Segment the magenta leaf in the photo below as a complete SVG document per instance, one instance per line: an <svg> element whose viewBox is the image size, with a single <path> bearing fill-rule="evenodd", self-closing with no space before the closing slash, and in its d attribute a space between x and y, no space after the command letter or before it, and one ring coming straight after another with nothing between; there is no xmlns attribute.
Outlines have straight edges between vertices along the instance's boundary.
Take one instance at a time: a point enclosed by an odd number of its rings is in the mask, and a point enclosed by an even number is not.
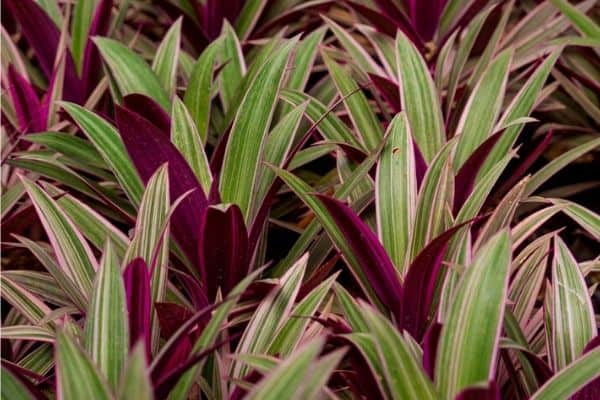
<svg viewBox="0 0 600 400"><path fill-rule="evenodd" d="M126 295L129 320L130 336L130 343L131 349L140 339L144 342L148 359L151 357L151 339L150 328L152 299L151 298L150 277L147 265L143 259L138 257L131 261L124 270L123 276Z"/></svg>
<svg viewBox="0 0 600 400"><path fill-rule="evenodd" d="M391 108L394 113L397 113L401 111L400 91L399 87L396 83L389 79L372 73L368 73L368 75L375 88L378 92L388 104Z"/></svg>
<svg viewBox="0 0 600 400"><path fill-rule="evenodd" d="M345 238L359 264L361 269L378 298L395 317L397 321L402 321L402 287L394 267L387 253L377 237L372 231L351 208L339 201L324 195L316 195L326 208Z"/></svg>
<svg viewBox="0 0 600 400"><path fill-rule="evenodd" d="M572 400L595 400L599 398L600 392L600 376L587 384L580 390L571 397ZM599 346L600 346L600 335L597 335L588 342L584 349L583 354L587 353Z"/></svg>
<svg viewBox="0 0 600 400"><path fill-rule="evenodd" d="M16 115L20 133L37 132L45 130L47 123L47 113L42 113L42 107L39 99L32 85L11 66L9 64L7 77L8 81L8 89Z"/></svg>
<svg viewBox="0 0 600 400"><path fill-rule="evenodd" d="M469 387L461 391L455 398L455 400L500 400L502 397L498 386L493 379L487 387Z"/></svg>
<svg viewBox="0 0 600 400"><path fill-rule="evenodd" d="M439 322L433 322L429 327L425 333L422 343L423 353L423 367L425 371L431 379L434 379L435 373L435 367L437 352L442 326Z"/></svg>

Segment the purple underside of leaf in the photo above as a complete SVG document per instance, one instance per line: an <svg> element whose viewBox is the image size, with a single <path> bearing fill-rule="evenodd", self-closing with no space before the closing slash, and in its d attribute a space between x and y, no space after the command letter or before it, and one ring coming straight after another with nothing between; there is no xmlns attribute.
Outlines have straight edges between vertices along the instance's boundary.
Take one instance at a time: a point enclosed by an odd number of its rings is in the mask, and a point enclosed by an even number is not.
<svg viewBox="0 0 600 400"><path fill-rule="evenodd" d="M530 364L533 370L537 380L538 384L541 386L553 376L553 372L549 366L541 357L534 353L529 351L523 351L524 356L526 357Z"/></svg>
<svg viewBox="0 0 600 400"><path fill-rule="evenodd" d="M223 295L227 295L232 288L248 273L248 237L242 213L236 204L228 205L226 210L212 206L207 209L203 225L200 232L200 239L198 249L198 256L201 275L206 286L209 300L215 299L219 286L222 290Z"/></svg>
<svg viewBox="0 0 600 400"><path fill-rule="evenodd" d="M5 5L9 13L19 24L23 34L34 51L36 55L42 70L49 80L53 76L54 64L60 40L60 32L54 23L41 7L32 0L5 0L3 5ZM65 64L64 94L63 99L79 103L82 99L82 90L81 82L77 75L74 62L70 53L67 49Z"/></svg>
<svg viewBox="0 0 600 400"><path fill-rule="evenodd" d="M170 194L171 201L175 201L182 195L193 189L181 202L173 214L171 221L171 230L175 239L179 244L193 265L197 265L197 250L199 235L199 230L207 205L207 200L193 172L183 157L170 141L168 133L162 131L155 125L141 115L121 106L116 106L116 123L126 148L142 180L146 183L157 169L164 163L168 163Z"/></svg>
<svg viewBox="0 0 600 400"><path fill-rule="evenodd" d="M470 23L473 19L483 8L489 4L489 0L474 0L464 13L462 14L460 18L457 22L445 35L439 42L441 45L438 47L441 49L443 45L451 34L456 30L463 28ZM497 7L500 7L504 2L499 2Z"/></svg>
<svg viewBox="0 0 600 400"><path fill-rule="evenodd" d="M249 384L255 384L259 382L263 378L263 374L256 370L253 370L244 376L243 381ZM245 388L239 385L236 385L229 398L229 400L241 400L245 397L248 392Z"/></svg>
<svg viewBox="0 0 600 400"><path fill-rule="evenodd" d="M425 371L431 379L434 379L435 373L435 366L438 346L442 328L442 324L438 322L433 322L429 327L425 333L422 343L423 355L423 367Z"/></svg>
<svg viewBox="0 0 600 400"><path fill-rule="evenodd" d="M344 236L363 273L379 299L395 317L397 321L402 321L402 288L394 267L387 253L374 233L351 208L339 201L324 195L317 194L318 199L322 202Z"/></svg>
<svg viewBox="0 0 600 400"><path fill-rule="evenodd" d="M199 26L193 18L185 12L184 12L175 4L168 0L159 0L157 2L164 11L167 16L173 21L182 16L182 33L184 37L189 37L195 39L190 41L190 44L196 51L201 52L209 43L206 33L201 30ZM201 8L201 4L196 0L192 4L197 4ZM201 18L197 19L201 21Z"/></svg>
<svg viewBox="0 0 600 400"><path fill-rule="evenodd" d="M127 109L142 116L158 128L158 131L162 133L165 137L170 138L171 122L169 114L155 101L149 97L142 94L134 93L125 96L123 99L122 106Z"/></svg>
<svg viewBox="0 0 600 400"><path fill-rule="evenodd" d="M317 2L314 4L299 8L297 7L284 11L270 20L262 26L257 26L257 28L251 36L257 38L267 36L269 31L271 31L278 26L289 25L308 15L313 15L317 18L319 14L325 14L336 1L332 0L328 1ZM304 32L310 32L308 29Z"/></svg>
<svg viewBox="0 0 600 400"><path fill-rule="evenodd" d="M600 390L600 377L598 377L586 385L580 390L571 397L571 400L595 400L599 398ZM588 342L584 349L583 354L585 354L596 348L600 346L600 335L597 335Z"/></svg>
<svg viewBox="0 0 600 400"><path fill-rule="evenodd" d="M408 3L410 4L409 13L414 26L424 41L431 41L433 38L441 16L448 0L409 0Z"/></svg>
<svg viewBox="0 0 600 400"><path fill-rule="evenodd" d="M178 279L181 283L186 293L191 300L193 306L195 310L199 310L209 305L210 304L205 290L202 287L195 277L189 274L181 271L174 270L177 274Z"/></svg>
<svg viewBox="0 0 600 400"><path fill-rule="evenodd" d="M502 397L498 386L493 379L487 387L470 387L463 390L455 397L455 400L500 400Z"/></svg>
<svg viewBox="0 0 600 400"><path fill-rule="evenodd" d="M113 5L113 0L100 0L97 6L90 26L87 40L84 52L82 68L82 78L84 94L86 97L90 95L101 78L102 70L102 64L99 50L91 39L95 36L106 36L110 27L111 17L111 12Z"/></svg>
<svg viewBox="0 0 600 400"><path fill-rule="evenodd" d="M453 212L456 215L472 192L476 179L480 169L483 165L494 146L504 132L504 130L501 130L494 134L484 141L469 157L459 170L456 176L455 181L454 207Z"/></svg>
<svg viewBox="0 0 600 400"><path fill-rule="evenodd" d="M435 290L444 257L449 243L456 233L460 229L473 221L469 221L456 226L444 232L434 239L415 257L410 266L403 284L402 300L403 318L400 326L407 331L419 342L425 333L427 325L427 321L432 302L435 296Z"/></svg>
<svg viewBox="0 0 600 400"><path fill-rule="evenodd" d="M227 1L217 0L207 0L201 8L195 8L200 11L198 16L200 21L202 21L201 29L205 32L210 40L214 40L220 34L224 20L228 20L233 26L244 4L243 0L231 0Z"/></svg>
<svg viewBox="0 0 600 400"><path fill-rule="evenodd" d="M427 164L416 142L417 141L413 141L413 147L415 158L415 171L417 186L418 190L421 186L421 184L426 173L428 168Z"/></svg>
<svg viewBox="0 0 600 400"><path fill-rule="evenodd" d="M149 360L151 356L151 336L150 332L151 310L151 297L150 278L148 268L144 260L138 257L133 260L128 264L123 273L124 285L126 294L130 333L130 343L131 349L140 340L144 341L147 356Z"/></svg>
<svg viewBox="0 0 600 400"><path fill-rule="evenodd" d="M399 95L400 91L399 87L396 83L389 79L375 74L368 73L369 77L372 82L374 86L391 108L394 113L397 113L401 111L401 100Z"/></svg>
<svg viewBox="0 0 600 400"><path fill-rule="evenodd" d="M42 113L42 108L37 95L32 85L14 69L12 65L8 66L8 88L17 119L19 129L22 133L42 131L46 129L47 119L47 113Z"/></svg>

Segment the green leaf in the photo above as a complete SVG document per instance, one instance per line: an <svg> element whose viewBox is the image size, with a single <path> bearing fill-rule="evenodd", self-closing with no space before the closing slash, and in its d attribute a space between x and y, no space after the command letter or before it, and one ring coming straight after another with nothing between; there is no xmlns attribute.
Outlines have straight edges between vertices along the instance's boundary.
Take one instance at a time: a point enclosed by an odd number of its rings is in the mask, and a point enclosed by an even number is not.
<svg viewBox="0 0 600 400"><path fill-rule="evenodd" d="M487 242L475 256L474 260L462 277L450 310L441 332L435 368L435 380L442 399L452 399L462 390L471 385L487 381L492 377L497 355L497 345L501 329L506 297L511 253L508 232L502 231Z"/></svg>
<svg viewBox="0 0 600 400"><path fill-rule="evenodd" d="M129 329L124 286L119 265L113 250L112 244L108 241L104 249L101 264L95 284L90 306L86 315L85 332L85 348L99 369L107 379L113 389L117 387L121 371L128 353L129 343Z"/></svg>
<svg viewBox="0 0 600 400"><path fill-rule="evenodd" d="M238 96L237 89L243 77L246 73L246 67L240 43L237 35L227 20L224 21L222 31L223 43L218 53L219 57L219 61L223 66L219 75L220 90L219 92L225 113L230 112L232 104L236 103L236 97Z"/></svg>
<svg viewBox="0 0 600 400"><path fill-rule="evenodd" d="M413 230L417 193L417 183L415 173L415 164L414 151L410 127L405 113L399 113L391 122L388 128L389 137L383 149L377 169L375 198L376 202L377 222L379 237L390 258L402 277L405 272L407 265L407 252L410 242L410 236Z"/></svg>
<svg viewBox="0 0 600 400"><path fill-rule="evenodd" d="M13 325L11 326L4 326L0 327L0 334L3 339L16 340L26 340L42 342L54 342L54 333L50 330L46 328L30 325Z"/></svg>
<svg viewBox="0 0 600 400"><path fill-rule="evenodd" d="M4 299L18 311L25 319L33 324L37 325L42 322L44 317L50 313L51 309L38 298L18 284L9 279L8 277L3 274L0 278L2 293L2 298ZM48 325L54 325L52 322Z"/></svg>
<svg viewBox="0 0 600 400"><path fill-rule="evenodd" d="M290 399L301 393L303 383L322 348L324 343L322 338L318 338L308 343L280 364L256 385L255 385L246 398L252 400L269 400Z"/></svg>
<svg viewBox="0 0 600 400"><path fill-rule="evenodd" d="M56 152L82 162L102 168L107 166L101 159L101 155L92 144L84 139L62 132L45 132L34 134L29 134L24 138L30 142L40 144Z"/></svg>
<svg viewBox="0 0 600 400"><path fill-rule="evenodd" d="M400 93L402 106L406 113L415 140L426 162L430 162L445 142L445 135L441 109L437 92L425 60L421 56L419 52L405 35L399 31L396 40L396 56L399 73Z"/></svg>
<svg viewBox="0 0 600 400"><path fill-rule="evenodd" d="M113 127L100 117L82 107L72 103L62 103L63 107L75 121L100 153L115 175L117 180L131 201L138 206L143 190L143 185L118 133Z"/></svg>
<svg viewBox="0 0 600 400"><path fill-rule="evenodd" d="M20 178L35 208L47 234L54 250L60 266L86 298L91 292L93 278L98 267L92 251L80 232L76 228L72 222L54 200L34 183L25 177Z"/></svg>
<svg viewBox="0 0 600 400"><path fill-rule="evenodd" d="M383 132L380 123L368 102L367 98L358 85L344 69L325 52L322 52L322 57L337 88L339 93L343 100L350 117L366 149L372 151L378 147L383 137Z"/></svg>
<svg viewBox="0 0 600 400"><path fill-rule="evenodd" d="M182 16L173 23L167 32L158 48L152 64L152 69L164 89L169 96L175 92L176 78L180 47L181 34Z"/></svg>
<svg viewBox="0 0 600 400"><path fill-rule="evenodd" d="M68 294L57 283L56 279L50 274L43 272L24 270L11 270L7 271L2 271L3 275L26 290L30 292L44 302L64 307L71 306L75 303L70 299ZM85 301L79 309L85 310ZM50 259L50 255L45 255L51 262L55 262ZM56 265L53 265L57 270L60 268ZM24 238L18 237L21 242Z"/></svg>
<svg viewBox="0 0 600 400"><path fill-rule="evenodd" d="M540 388L531 398L533 400L543 400L566 399L582 388L588 383L600 376L600 347L597 347L579 358L562 370L557 373Z"/></svg>
<svg viewBox="0 0 600 400"><path fill-rule="evenodd" d="M552 293L550 301L551 325L551 334L550 347L554 370L560 370L576 360L582 353L585 346L596 334L596 323L593 309L585 281L577 262L561 238L556 236L554 240L554 255L552 267Z"/></svg>
<svg viewBox="0 0 600 400"><path fill-rule="evenodd" d="M170 104L168 95L162 87L161 83L148 64L138 55L119 42L115 40L103 37L95 37L94 41L108 67L115 82L118 87L121 96L133 93L139 93L144 94L150 97L160 104L164 110L170 110Z"/></svg>
<svg viewBox="0 0 600 400"><path fill-rule="evenodd" d="M291 50L295 44L295 40L291 40L280 49L264 65L250 86L241 103L231 130L224 157L220 183L222 201L237 204L247 220L251 214L251 202L261 156L274 109L276 104L277 96Z"/></svg>
<svg viewBox="0 0 600 400"><path fill-rule="evenodd" d="M245 2L243 7L236 19L235 30L241 39L245 40L249 37L261 14L267 3L267 0L249 0Z"/></svg>
<svg viewBox="0 0 600 400"><path fill-rule="evenodd" d="M80 399L109 400L112 398L109 388L100 373L94 366L88 357L74 340L72 337L68 336L66 332L62 331L58 333L56 341L56 359L57 391L59 400L82 400Z"/></svg>
<svg viewBox="0 0 600 400"><path fill-rule="evenodd" d="M77 0L75 4L71 25L71 52L78 71L81 72L83 61L84 53L87 42L89 30L97 0Z"/></svg>
<svg viewBox="0 0 600 400"><path fill-rule="evenodd" d="M208 136L212 95L213 75L215 59L218 53L223 48L221 40L217 39L208 46L202 53L194 65L184 97L184 102L188 109L194 121L202 143L205 143ZM223 67L224 71L227 66Z"/></svg>
<svg viewBox="0 0 600 400"><path fill-rule="evenodd" d="M455 132L459 135L454 160L454 169L458 170L468 158L493 132L493 128L502 106L509 68L513 53L511 48L499 54L489 66L475 87L465 107Z"/></svg>
<svg viewBox="0 0 600 400"><path fill-rule="evenodd" d="M209 193L212 182L212 175L206 154L204 150L202 138L199 134L193 119L184 103L175 95L173 102L171 125L171 139L176 148L181 152L199 181L205 194Z"/></svg>
<svg viewBox="0 0 600 400"><path fill-rule="evenodd" d="M551 3L555 6L570 20L574 27L584 35L593 39L600 41L600 26L597 24L589 17L565 0L551 0ZM600 45L598 41L598 45Z"/></svg>
<svg viewBox="0 0 600 400"><path fill-rule="evenodd" d="M151 400L154 398L152 388L152 384L150 380L146 357L145 348L142 342L138 342L133 349L127 361L126 366L120 380L120 384L117 399L122 400Z"/></svg>
<svg viewBox="0 0 600 400"><path fill-rule="evenodd" d="M384 317L365 304L363 312L367 320L378 350L379 358L382 365L385 378L384 381L394 399L433 399L437 398L433 385L420 364L410 352L408 344L392 324Z"/></svg>
<svg viewBox="0 0 600 400"><path fill-rule="evenodd" d="M1 383L0 386L0 396L2 399L21 400L30 400L36 398L29 391L20 381L15 375L2 365L2 371L0 374Z"/></svg>

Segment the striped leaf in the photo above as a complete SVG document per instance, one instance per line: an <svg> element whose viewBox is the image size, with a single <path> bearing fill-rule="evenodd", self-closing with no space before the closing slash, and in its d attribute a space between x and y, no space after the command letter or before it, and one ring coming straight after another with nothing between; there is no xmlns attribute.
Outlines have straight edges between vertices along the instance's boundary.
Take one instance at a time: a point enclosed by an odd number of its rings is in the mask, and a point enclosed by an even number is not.
<svg viewBox="0 0 600 400"><path fill-rule="evenodd" d="M152 68L162 86L170 97L175 91L176 77L180 48L181 32L182 18L180 17L173 23L165 35L157 50L153 61Z"/></svg>
<svg viewBox="0 0 600 400"><path fill-rule="evenodd" d="M212 182L212 176L204 149L202 139L190 114L185 104L175 95L171 115L171 140L175 146L181 153L188 163L201 184L203 190L208 196Z"/></svg>
<svg viewBox="0 0 600 400"><path fill-rule="evenodd" d="M21 400L30 400L35 398L33 393L29 390L27 382L23 382L19 377L3 365L2 364L0 376L0 396L2 399Z"/></svg>
<svg viewBox="0 0 600 400"><path fill-rule="evenodd" d="M123 96L134 93L139 93L147 95L156 101L163 109L168 110L170 106L168 95L162 86L161 83L148 64L139 56L122 44L115 40L104 37L97 37L93 39L101 53L102 57L106 63L119 90L118 99L120 100Z"/></svg>
<svg viewBox="0 0 600 400"><path fill-rule="evenodd" d="M84 339L86 349L92 360L97 366L99 370L106 378L113 389L117 387L121 371L128 353L129 343L129 332L125 292L120 268L111 243L108 241L105 246L90 305L86 315Z"/></svg>
<svg viewBox="0 0 600 400"><path fill-rule="evenodd" d="M597 23L566 0L551 0L551 3L556 7L570 20L574 27L584 35L595 40L600 41L600 27Z"/></svg>
<svg viewBox="0 0 600 400"><path fill-rule="evenodd" d="M510 264L510 248L509 235L505 230L496 235L478 252L462 278L441 333L435 368L435 382L442 399L452 399L461 391L469 386L482 382L486 382L493 377L497 354L498 344L504 311Z"/></svg>
<svg viewBox="0 0 600 400"><path fill-rule="evenodd" d="M90 27L95 7L98 1L96 0L79 0L75 3L71 25L71 53L78 71L80 74L82 69L84 53L87 42Z"/></svg>
<svg viewBox="0 0 600 400"><path fill-rule="evenodd" d="M459 136L454 157L454 167L457 171L473 153L493 132L493 128L501 109L512 56L512 49L508 49L498 55L494 61L490 64L475 87L465 106L456 130Z"/></svg>
<svg viewBox="0 0 600 400"><path fill-rule="evenodd" d="M118 182L134 205L138 205L143 192L143 185L118 133L112 126L99 116L73 103L61 103L63 108L65 109L94 145L113 172Z"/></svg>
<svg viewBox="0 0 600 400"><path fill-rule="evenodd" d="M409 39L399 31L396 40L396 60L399 73L400 93L402 106L406 113L412 131L413 137L426 162L430 162L445 142L445 135L441 109L436 88L425 61Z"/></svg>
<svg viewBox="0 0 600 400"><path fill-rule="evenodd" d="M3 339L22 340L28 340L42 342L54 342L55 334L51 330L41 327L30 325L13 325L11 326L4 326L0 328L0 334Z"/></svg>
<svg viewBox="0 0 600 400"><path fill-rule="evenodd" d="M224 157L220 181L220 191L223 202L236 203L240 208L247 221L251 214L252 206L251 202L261 156L276 102L277 96L291 50L295 44L295 39L281 47L264 65L244 95L231 130Z"/></svg>
<svg viewBox="0 0 600 400"><path fill-rule="evenodd" d="M152 390L152 386L148 372L146 356L143 344L139 341L130 354L120 380L120 382L117 399L122 400L152 400L154 397Z"/></svg>
<svg viewBox="0 0 600 400"><path fill-rule="evenodd" d="M104 379L88 357L79 346L66 332L62 331L58 333L56 341L56 355L57 397L60 400L78 400L85 399L110 400L112 396L107 384Z"/></svg>
<svg viewBox="0 0 600 400"><path fill-rule="evenodd" d="M267 3L267 0L247 0L245 3L236 20L235 30L240 38L243 40L247 39L250 35L260 16Z"/></svg>
<svg viewBox="0 0 600 400"><path fill-rule="evenodd" d="M400 275L404 274L407 263L406 256L409 249L410 238L413 228L417 195L417 185L415 173L415 160L411 132L405 113L400 113L393 119L388 128L388 139L383 149L377 169L375 198L376 204L378 235L383 245Z"/></svg>
<svg viewBox="0 0 600 400"><path fill-rule="evenodd" d="M554 256L552 266L552 292L550 301L551 325L551 337L549 342L553 366L556 371L560 370L576 360L582 353L585 346L596 334L596 326L594 312L585 281L577 262L561 238L556 236L554 242Z"/></svg>
<svg viewBox="0 0 600 400"><path fill-rule="evenodd" d="M222 48L222 42L218 40L209 45L202 53L194 65L184 97L184 102L188 109L195 123L197 131L200 136L200 140L205 143L208 136L212 95L213 75L215 59ZM175 115L171 116L175 121Z"/></svg>
<svg viewBox="0 0 600 400"><path fill-rule="evenodd" d="M97 262L89 246L81 234L59 206L50 196L29 179L22 177L21 180L32 201L52 245L60 266L82 293L86 298L91 292L93 278L98 267Z"/></svg>
<svg viewBox="0 0 600 400"><path fill-rule="evenodd" d="M225 64L221 70L219 77L220 90L219 93L224 109L226 113L230 112L231 107L236 101L236 97L238 96L237 89L243 77L246 73L246 67L240 43L238 37L228 21L224 21L222 31L223 42L221 47L218 52L218 59L220 64ZM217 49L220 46L214 45Z"/></svg>

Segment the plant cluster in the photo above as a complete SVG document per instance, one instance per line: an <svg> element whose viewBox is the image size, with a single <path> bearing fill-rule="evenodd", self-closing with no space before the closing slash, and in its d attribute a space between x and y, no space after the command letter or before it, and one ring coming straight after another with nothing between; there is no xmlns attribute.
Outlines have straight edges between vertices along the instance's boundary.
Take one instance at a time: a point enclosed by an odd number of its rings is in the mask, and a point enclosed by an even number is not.
<svg viewBox="0 0 600 400"><path fill-rule="evenodd" d="M449 399L591 399L600 397L600 351L598 293L600 222L597 199L600 114L600 31L596 1L324 0L4 0L2 18L2 191L1 195L2 235L2 399L11 399Z"/></svg>

